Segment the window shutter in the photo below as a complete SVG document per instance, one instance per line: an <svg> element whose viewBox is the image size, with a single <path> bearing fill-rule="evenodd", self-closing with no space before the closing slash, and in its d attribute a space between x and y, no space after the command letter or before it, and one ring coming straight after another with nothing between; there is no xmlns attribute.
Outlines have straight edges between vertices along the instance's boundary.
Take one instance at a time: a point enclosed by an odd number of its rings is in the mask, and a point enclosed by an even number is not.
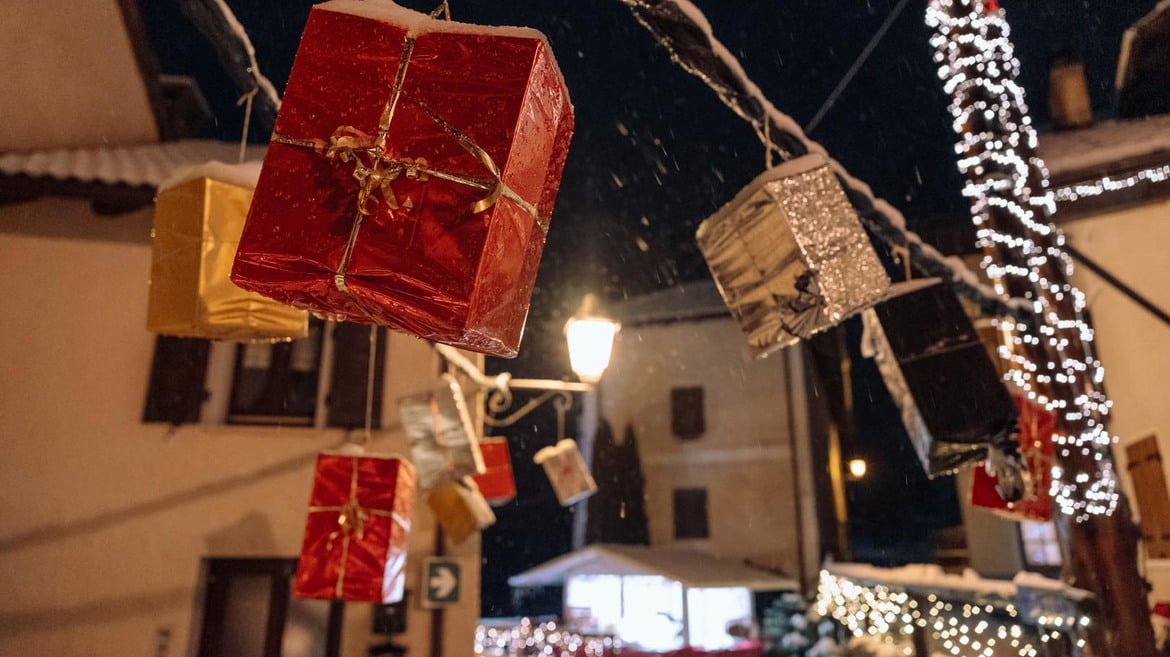
<svg viewBox="0 0 1170 657"><path fill-rule="evenodd" d="M1137 505L1141 516L1141 532L1150 558L1170 558L1170 502L1162 462L1155 435L1151 435L1126 446L1128 468L1134 488Z"/></svg>
<svg viewBox="0 0 1170 657"><path fill-rule="evenodd" d="M355 428L365 427L370 326L351 323L339 323L333 329L333 363L328 398L327 427ZM375 358L373 395L372 428L380 428L385 355L387 334L385 329L378 327Z"/></svg>
<svg viewBox="0 0 1170 657"><path fill-rule="evenodd" d="M202 403L206 397L205 380L211 343L205 339L158 336L156 340L143 417L143 422L166 422L176 425L198 422Z"/></svg>
<svg viewBox="0 0 1170 657"><path fill-rule="evenodd" d="M699 438L705 431L704 396L703 387L676 387L671 389L671 421L672 433L680 439L686 440Z"/></svg>
<svg viewBox="0 0 1170 657"><path fill-rule="evenodd" d="M674 522L676 539L704 539L709 537L707 491L704 487L693 489L674 489Z"/></svg>

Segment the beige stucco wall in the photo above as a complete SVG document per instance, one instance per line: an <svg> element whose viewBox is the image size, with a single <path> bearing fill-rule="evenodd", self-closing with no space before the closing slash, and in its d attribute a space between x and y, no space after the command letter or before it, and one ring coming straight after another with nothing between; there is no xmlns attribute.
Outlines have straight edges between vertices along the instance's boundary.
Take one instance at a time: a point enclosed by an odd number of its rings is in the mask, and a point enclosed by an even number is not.
<svg viewBox="0 0 1170 657"><path fill-rule="evenodd" d="M81 3L64 0L39 0L35 2L8 1L3 4L3 19L0 23L0 79L4 93L0 95L0 116L5 120L0 132L0 151L143 143L158 141L156 123L117 0L87 0Z"/></svg>
<svg viewBox="0 0 1170 657"><path fill-rule="evenodd" d="M188 654L200 561L204 556L295 556L299 550L315 452L343 440L340 431L189 426L172 431L165 425L140 423L154 340L144 329L150 247L142 243L80 240L0 232L0 382L0 591L0 655L155 656L159 630L172 634L167 656ZM389 346L384 427L397 424L395 398L430 386L436 363L429 347L411 337L393 334ZM444 656L466 656L478 615L478 539L452 551L465 559L464 604L445 613ZM421 559L433 550L434 522L419 498L412 532L408 587L419 592ZM343 654L365 656L372 606L349 604ZM409 612L411 654L428 655L431 614L413 604ZM26 215L41 209L70 214L78 222L119 221L91 216L84 202L47 201L19 208ZM380 432L370 449L407 454L409 447L399 430ZM8 209L0 208L0 231L5 230ZM288 465L262 477L254 474L280 464Z"/></svg>
<svg viewBox="0 0 1170 657"><path fill-rule="evenodd" d="M1170 328L1084 267L1078 266L1073 280L1085 293L1093 319L1099 356L1106 370L1105 386L1114 404L1111 427L1121 443L1115 448L1116 459L1127 494L1132 498L1132 487L1126 471L1125 445L1153 433L1157 433L1164 469L1170 450L1170 405L1168 401L1166 377L1170 369ZM1063 226L1070 243L1162 309L1170 309L1170 224L1170 201L1162 201L1068 223ZM1170 600L1170 564L1150 563L1149 576L1155 586L1151 600Z"/></svg>
<svg viewBox="0 0 1170 657"><path fill-rule="evenodd" d="M752 360L740 331L730 318L623 328L616 343L614 356L600 387L601 412L620 441L628 424L634 428L645 477L651 544L659 547L680 543L674 539L673 489L704 486L708 492L709 540L680 542L722 558L744 559L797 576L800 571L797 556L798 530L790 432L796 431L803 508L806 572L815 576L817 564L814 501L807 449L807 420L802 408L804 397L798 350L787 350L763 360ZM670 388L688 386L703 386L706 432L698 439L682 441L671 434ZM791 418L785 391L790 366L794 413Z"/></svg>

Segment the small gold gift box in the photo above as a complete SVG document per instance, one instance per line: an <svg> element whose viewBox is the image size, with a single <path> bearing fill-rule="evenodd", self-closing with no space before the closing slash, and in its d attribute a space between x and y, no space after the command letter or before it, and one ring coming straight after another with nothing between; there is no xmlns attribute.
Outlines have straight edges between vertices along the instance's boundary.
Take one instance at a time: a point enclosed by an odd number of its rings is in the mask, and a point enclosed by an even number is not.
<svg viewBox="0 0 1170 657"><path fill-rule="evenodd" d="M474 482L470 477L465 477L457 482L449 480L442 482L432 490L427 499L428 505L447 538L455 544L462 544L475 533L492 525L497 521L494 513Z"/></svg>
<svg viewBox="0 0 1170 657"><path fill-rule="evenodd" d="M229 278L252 195L252 189L205 176L198 176L159 191L155 208L152 263L147 322L148 330L165 335L239 341L281 341L306 337L308 325L308 313L237 287Z"/></svg>

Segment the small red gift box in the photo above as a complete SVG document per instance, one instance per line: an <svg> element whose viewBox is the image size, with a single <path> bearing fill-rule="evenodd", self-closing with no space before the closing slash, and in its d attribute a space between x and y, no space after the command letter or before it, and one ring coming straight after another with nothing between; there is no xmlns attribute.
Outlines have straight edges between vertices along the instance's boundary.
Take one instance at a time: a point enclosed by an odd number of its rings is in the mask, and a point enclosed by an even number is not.
<svg viewBox="0 0 1170 657"><path fill-rule="evenodd" d="M517 351L573 127L573 114L566 87L547 43L537 30L474 26L432 19L389 2L334 0L313 7L301 40L237 254L232 279L238 286L331 318L384 325L428 339L494 355L513 358Z"/></svg>
<svg viewBox="0 0 1170 657"><path fill-rule="evenodd" d="M1055 417L1049 411L1021 396L1015 396L1019 415L1018 421L1020 430L1017 438L1029 479L1024 498L1014 503L1005 502L996 490L997 479L982 467L974 467L970 503L975 507L985 509L1009 519L1045 522L1052 520L1052 500L1050 491L1054 458L1053 434L1055 430Z"/></svg>
<svg viewBox="0 0 1170 657"><path fill-rule="evenodd" d="M505 438L484 438L479 443L483 458L485 468L485 472L473 477L481 493L491 506L500 506L512 500L516 495L516 490L508 443Z"/></svg>
<svg viewBox="0 0 1170 657"><path fill-rule="evenodd" d="M355 456L338 453L322 453L318 457L303 543L294 583L294 595L304 598L337 599L388 604L402 600L405 581L405 567L416 476L410 463L398 458L367 455Z"/></svg>

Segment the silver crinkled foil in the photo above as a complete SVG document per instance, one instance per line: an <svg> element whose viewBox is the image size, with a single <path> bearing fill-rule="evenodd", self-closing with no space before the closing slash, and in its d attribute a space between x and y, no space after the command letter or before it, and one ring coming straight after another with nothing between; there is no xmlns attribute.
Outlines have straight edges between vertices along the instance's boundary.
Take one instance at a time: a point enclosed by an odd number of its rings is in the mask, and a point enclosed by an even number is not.
<svg viewBox="0 0 1170 657"><path fill-rule="evenodd" d="M448 477L453 480L484 473L485 469L477 432L474 427L461 389L457 381L449 375L444 374L435 388L430 391L402 398L399 402L399 411L404 430L411 441L411 459L415 467L421 488L430 489Z"/></svg>
<svg viewBox="0 0 1170 657"><path fill-rule="evenodd" d="M822 156L814 154L792 160L757 177L728 204L701 224L695 237L723 297L757 357L795 343L837 323L880 300L891 284L838 180Z"/></svg>

